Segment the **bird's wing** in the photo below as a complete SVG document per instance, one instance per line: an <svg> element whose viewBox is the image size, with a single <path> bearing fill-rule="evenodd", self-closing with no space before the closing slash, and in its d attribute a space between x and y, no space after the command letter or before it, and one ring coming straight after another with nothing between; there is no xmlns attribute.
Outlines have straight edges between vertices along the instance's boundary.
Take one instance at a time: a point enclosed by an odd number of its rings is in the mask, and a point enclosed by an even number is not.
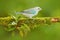
<svg viewBox="0 0 60 40"><path fill-rule="evenodd" d="M21 13L23 13L34 14L36 12L34 8L30 8L32 9L29 9L21 11Z"/></svg>

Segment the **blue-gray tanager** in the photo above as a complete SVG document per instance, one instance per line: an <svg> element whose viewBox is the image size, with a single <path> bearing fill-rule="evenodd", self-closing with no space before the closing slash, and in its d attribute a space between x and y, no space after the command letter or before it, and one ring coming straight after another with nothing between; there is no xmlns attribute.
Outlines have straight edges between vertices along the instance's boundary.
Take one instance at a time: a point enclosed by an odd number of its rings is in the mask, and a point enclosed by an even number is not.
<svg viewBox="0 0 60 40"><path fill-rule="evenodd" d="M20 12L16 12L16 14L22 14L26 16L27 17L31 18L36 15L37 15L40 10L43 10L39 7L35 7L33 8L29 8L31 9L24 10Z"/></svg>

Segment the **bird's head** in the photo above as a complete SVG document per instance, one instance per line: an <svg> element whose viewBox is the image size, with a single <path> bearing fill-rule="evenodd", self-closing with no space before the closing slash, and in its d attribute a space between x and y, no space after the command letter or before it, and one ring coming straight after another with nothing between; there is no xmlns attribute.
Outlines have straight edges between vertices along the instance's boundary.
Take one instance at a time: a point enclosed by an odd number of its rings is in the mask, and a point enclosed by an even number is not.
<svg viewBox="0 0 60 40"><path fill-rule="evenodd" d="M35 7L35 9L39 11L43 9L39 7Z"/></svg>

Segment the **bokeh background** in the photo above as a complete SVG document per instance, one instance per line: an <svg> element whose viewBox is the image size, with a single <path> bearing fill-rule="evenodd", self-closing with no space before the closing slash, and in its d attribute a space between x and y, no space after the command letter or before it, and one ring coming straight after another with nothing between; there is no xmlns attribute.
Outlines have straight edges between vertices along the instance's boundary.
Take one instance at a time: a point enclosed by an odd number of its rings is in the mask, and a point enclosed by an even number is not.
<svg viewBox="0 0 60 40"><path fill-rule="evenodd" d="M42 11L39 12L37 16L38 17L60 17L60 0L0 0L0 17L7 17L5 16L15 15L14 11L20 11L30 8L38 6L42 8ZM0 40L60 40L60 23L56 23L54 24L48 25L44 25L44 24L40 26L40 27L35 29L28 33L27 37L23 38L19 37L21 36L17 34L14 36L13 36L8 32L6 32L4 31L2 26L0 26Z"/></svg>

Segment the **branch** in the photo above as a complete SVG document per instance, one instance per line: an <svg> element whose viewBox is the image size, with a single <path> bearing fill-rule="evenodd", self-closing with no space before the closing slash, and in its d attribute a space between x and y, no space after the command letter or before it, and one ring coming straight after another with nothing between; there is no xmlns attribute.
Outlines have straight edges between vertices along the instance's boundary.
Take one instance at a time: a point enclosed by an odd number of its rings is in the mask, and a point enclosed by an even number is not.
<svg viewBox="0 0 60 40"><path fill-rule="evenodd" d="M27 34L28 31L32 31L30 30L33 29L36 27L38 26L36 25L46 24L50 25L50 24L58 22L60 22L60 18L56 17L46 17L34 18L31 19L27 18L21 18L18 20L15 18L11 16L7 17L1 17L0 20L0 25L4 26L5 30L7 31L11 31L18 30L21 36L23 37L24 34Z"/></svg>

